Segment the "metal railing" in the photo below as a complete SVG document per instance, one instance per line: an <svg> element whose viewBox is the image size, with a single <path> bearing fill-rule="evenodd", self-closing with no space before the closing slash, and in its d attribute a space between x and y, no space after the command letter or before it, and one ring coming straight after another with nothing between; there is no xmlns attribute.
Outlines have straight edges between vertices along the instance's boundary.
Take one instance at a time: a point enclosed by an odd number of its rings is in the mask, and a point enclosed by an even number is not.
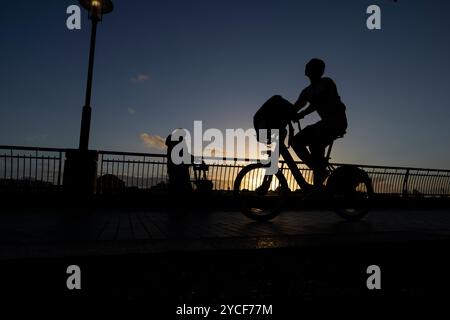
<svg viewBox="0 0 450 320"><path fill-rule="evenodd" d="M64 164L64 149L27 147L7 146L0 146L0 191L30 191L53 190L61 189L62 181L62 175Z"/></svg>
<svg viewBox="0 0 450 320"><path fill-rule="evenodd" d="M24 190L61 189L64 166L65 149L6 146L0 146L0 191L13 189L19 191ZM108 151L99 151L97 190L99 193L114 192L128 191L166 189L168 183L166 154L137 153ZM450 170L443 170L415 168L357 165L368 173L372 180L375 193L399 196L424 197L450 197ZM246 165L256 161L251 159L217 158L209 158L205 159L209 166L207 178L213 182L214 190L232 190L234 180L241 169ZM280 160L280 165L292 191L299 188L284 162ZM307 181L312 181L312 171L300 162L296 163ZM194 174L192 169L190 178L194 179Z"/></svg>
<svg viewBox="0 0 450 320"><path fill-rule="evenodd" d="M99 151L98 173L99 177L97 181L97 190L102 193L122 189L146 189L165 188L168 182L167 171L167 163L165 155L157 154L133 153L121 152Z"/></svg>

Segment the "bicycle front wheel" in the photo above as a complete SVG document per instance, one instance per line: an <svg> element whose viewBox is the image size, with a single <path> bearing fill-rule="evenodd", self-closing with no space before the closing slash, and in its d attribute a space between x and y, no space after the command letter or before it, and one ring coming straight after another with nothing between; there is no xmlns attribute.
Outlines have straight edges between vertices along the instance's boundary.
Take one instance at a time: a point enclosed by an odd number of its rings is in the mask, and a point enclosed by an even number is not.
<svg viewBox="0 0 450 320"><path fill-rule="evenodd" d="M250 164L242 169L237 176L234 185L234 194L238 199L242 213L249 218L258 221L267 221L272 219L280 213L283 207L288 190L288 185L286 180L280 170L274 176L265 176L266 169L263 164Z"/></svg>

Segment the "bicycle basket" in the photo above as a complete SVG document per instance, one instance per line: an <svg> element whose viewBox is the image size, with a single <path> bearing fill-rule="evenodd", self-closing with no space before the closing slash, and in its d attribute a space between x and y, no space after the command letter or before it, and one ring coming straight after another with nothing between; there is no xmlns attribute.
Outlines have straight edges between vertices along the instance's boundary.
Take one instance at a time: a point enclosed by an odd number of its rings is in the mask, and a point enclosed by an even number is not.
<svg viewBox="0 0 450 320"><path fill-rule="evenodd" d="M276 129L282 131L288 124L292 117L295 112L293 106L290 102L278 95L275 95L265 102L259 109L255 114L253 120L254 127L256 131L257 140L262 143L266 143L270 142L269 138L271 133L271 129ZM265 134L261 134L260 130L267 130Z"/></svg>

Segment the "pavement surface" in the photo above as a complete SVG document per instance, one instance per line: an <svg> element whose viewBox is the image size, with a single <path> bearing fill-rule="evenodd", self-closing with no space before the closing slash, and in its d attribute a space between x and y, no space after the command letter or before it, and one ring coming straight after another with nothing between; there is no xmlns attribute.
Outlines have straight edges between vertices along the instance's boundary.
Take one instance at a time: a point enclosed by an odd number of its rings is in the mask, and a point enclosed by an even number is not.
<svg viewBox="0 0 450 320"><path fill-rule="evenodd" d="M274 318L280 318L281 314L296 315L313 301L321 304L338 303L345 307L349 302L380 306L393 301L410 306L413 300L422 305L425 300L440 301L446 306L450 284L448 250L450 246L450 211L446 209L396 209L374 210L363 220L356 222L345 222L333 212L318 210L284 212L271 222L263 223L251 221L236 211L223 211L191 210L184 212L149 211L141 208L127 209L83 209L61 210L53 208L45 210L10 209L0 214L0 298L3 303L60 302L79 305L103 302L109 305L115 301L145 306L161 318L182 319L175 314L179 306L209 305L218 308L224 304L238 304L249 303L273 305ZM366 282L368 278L367 267L375 264L382 269L382 290L368 290ZM66 285L68 277L67 267L75 264L81 269L81 290L68 290ZM237 318L230 315L221 318Z"/></svg>
<svg viewBox="0 0 450 320"><path fill-rule="evenodd" d="M322 245L406 242L428 240L450 239L450 209L409 209L375 210L362 220L357 222L345 221L334 213L329 211L286 211L270 222L253 222L237 211L221 211L157 212L140 209L80 209L69 212L57 209L32 211L18 209L0 213L0 259L5 260L12 259L81 256L111 255L184 251L256 249Z"/></svg>

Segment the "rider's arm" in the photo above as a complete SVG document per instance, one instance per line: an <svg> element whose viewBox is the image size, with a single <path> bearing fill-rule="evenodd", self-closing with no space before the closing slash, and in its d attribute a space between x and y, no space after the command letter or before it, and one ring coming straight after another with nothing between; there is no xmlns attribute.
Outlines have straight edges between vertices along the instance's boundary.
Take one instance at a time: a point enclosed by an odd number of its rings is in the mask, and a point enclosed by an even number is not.
<svg viewBox="0 0 450 320"><path fill-rule="evenodd" d="M299 97L295 103L294 106L296 114L298 112L305 107L308 103L308 99L306 89L302 91Z"/></svg>
<svg viewBox="0 0 450 320"><path fill-rule="evenodd" d="M315 105L311 104L306 108L306 109L298 113L298 118L300 119L313 112L317 110L316 109Z"/></svg>

